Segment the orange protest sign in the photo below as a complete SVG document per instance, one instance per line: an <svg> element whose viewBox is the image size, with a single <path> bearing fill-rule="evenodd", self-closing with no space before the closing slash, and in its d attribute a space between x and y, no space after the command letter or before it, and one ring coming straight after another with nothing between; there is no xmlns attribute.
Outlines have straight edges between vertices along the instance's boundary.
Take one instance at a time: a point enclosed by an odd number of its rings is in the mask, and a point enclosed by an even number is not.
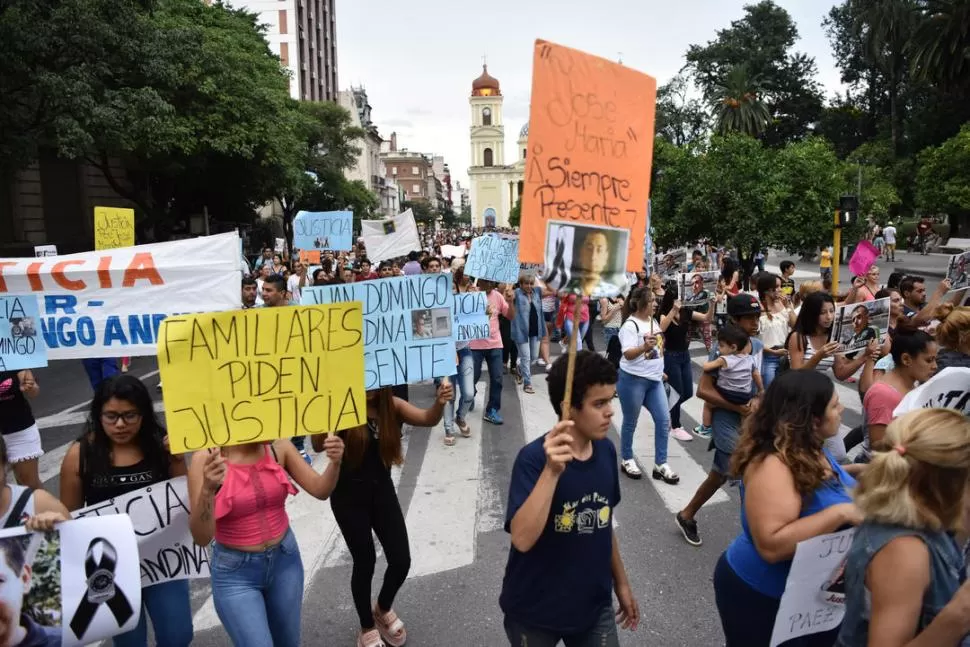
<svg viewBox="0 0 970 647"><path fill-rule="evenodd" d="M305 264L318 265L321 263L321 254L320 250L300 250L299 255L300 261Z"/></svg>
<svg viewBox="0 0 970 647"><path fill-rule="evenodd" d="M656 94L656 79L617 63L538 39L535 44L526 172L521 214L519 261L526 263L544 263L548 225L553 222L584 227L606 227L629 230L628 250L621 251L627 271L641 271L652 163Z"/></svg>

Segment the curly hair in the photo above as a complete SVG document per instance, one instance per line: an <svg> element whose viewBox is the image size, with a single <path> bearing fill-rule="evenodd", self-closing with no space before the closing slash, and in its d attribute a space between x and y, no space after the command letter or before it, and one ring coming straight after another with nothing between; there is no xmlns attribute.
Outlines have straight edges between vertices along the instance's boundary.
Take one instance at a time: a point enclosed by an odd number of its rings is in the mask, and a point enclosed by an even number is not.
<svg viewBox="0 0 970 647"><path fill-rule="evenodd" d="M825 416L825 412L834 392L834 383L825 374L809 370L791 370L778 376L771 384L757 410L745 420L740 439L732 457L731 473L740 479L748 467L770 454L774 454L791 470L796 489L801 496L808 496L826 480L826 470L819 458L822 453L823 440L815 431L815 424Z"/></svg>
<svg viewBox="0 0 970 647"><path fill-rule="evenodd" d="M605 385L611 386L617 383L617 369L608 359L592 351L584 350L576 353L573 384L570 406L574 408L582 408L587 392L592 386ZM561 355L551 366L547 377L548 389L550 401L557 416L561 416L565 395L566 378L568 366L568 355Z"/></svg>

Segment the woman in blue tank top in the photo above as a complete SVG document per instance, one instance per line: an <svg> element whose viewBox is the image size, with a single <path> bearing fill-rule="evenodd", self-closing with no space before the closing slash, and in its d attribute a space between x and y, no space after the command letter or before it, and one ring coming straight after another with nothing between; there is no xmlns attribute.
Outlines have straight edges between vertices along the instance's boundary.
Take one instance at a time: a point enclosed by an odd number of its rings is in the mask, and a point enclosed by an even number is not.
<svg viewBox="0 0 970 647"><path fill-rule="evenodd" d="M955 531L966 530L967 485L970 480L970 421L957 410L933 408L908 413L888 424L884 439L889 451L877 452L861 479L854 498L865 517L848 552L845 569L846 615L836 644L840 647L893 647L912 646L953 647L970 644L970 586L966 579L965 558L954 538Z"/></svg>
<svg viewBox="0 0 970 647"><path fill-rule="evenodd" d="M851 500L849 490L856 482L822 446L825 440L838 434L843 409L831 379L815 371L791 370L777 377L767 391L759 408L745 421L742 435L732 458L731 472L742 480L741 534L733 541L717 563L714 576L716 602L728 647L767 647L797 543L861 522L861 515ZM783 643L785 647L832 646L836 630Z"/></svg>

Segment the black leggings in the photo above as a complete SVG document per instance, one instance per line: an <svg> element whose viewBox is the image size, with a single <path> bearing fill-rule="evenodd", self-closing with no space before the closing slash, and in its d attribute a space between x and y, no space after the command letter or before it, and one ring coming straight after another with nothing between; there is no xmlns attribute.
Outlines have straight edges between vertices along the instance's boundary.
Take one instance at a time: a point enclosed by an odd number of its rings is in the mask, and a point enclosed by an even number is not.
<svg viewBox="0 0 970 647"><path fill-rule="evenodd" d="M727 561L726 554L722 554L716 566L713 581L715 593L715 599L726 641L726 647L765 647L769 646L780 601L756 591L737 575ZM781 647L831 647L837 639L839 628L826 632L799 637L781 643Z"/></svg>
<svg viewBox="0 0 970 647"><path fill-rule="evenodd" d="M353 599L362 629L369 630L375 626L371 604L371 592L376 560L376 553L372 532L376 533L384 551L387 567L377 602L382 611L391 610L394 599L407 577L411 563L408 535L403 514L388 470L375 478L371 475L358 479L342 474L340 482L331 497L331 508L353 560L351 587Z"/></svg>
<svg viewBox="0 0 970 647"><path fill-rule="evenodd" d="M507 365L511 368L516 368L518 361L518 346L512 341L511 334L511 323L506 317L499 317L500 331L503 344L503 350L502 357L503 365Z"/></svg>

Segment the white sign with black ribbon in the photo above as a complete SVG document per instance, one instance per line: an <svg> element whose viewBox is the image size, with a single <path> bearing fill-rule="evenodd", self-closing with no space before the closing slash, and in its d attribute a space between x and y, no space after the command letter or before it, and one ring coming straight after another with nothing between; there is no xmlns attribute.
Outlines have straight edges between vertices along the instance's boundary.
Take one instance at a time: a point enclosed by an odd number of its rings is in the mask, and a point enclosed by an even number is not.
<svg viewBox="0 0 970 647"><path fill-rule="evenodd" d="M141 583L139 573L139 552L133 526L127 514L79 519L57 525L61 540L62 600L63 618L66 625L62 643L65 647L88 644L134 629L139 622L141 607Z"/></svg>
<svg viewBox="0 0 970 647"><path fill-rule="evenodd" d="M8 627L11 640L4 644L52 647L57 646L72 647L91 644L134 629L139 622L141 607L141 587L138 574L138 554L134 531L130 520L126 515L74 520L58 524L52 533L32 533L21 527L0 530L0 581L17 582L17 586L0 586L0 607L3 621L17 624L15 628Z"/></svg>

